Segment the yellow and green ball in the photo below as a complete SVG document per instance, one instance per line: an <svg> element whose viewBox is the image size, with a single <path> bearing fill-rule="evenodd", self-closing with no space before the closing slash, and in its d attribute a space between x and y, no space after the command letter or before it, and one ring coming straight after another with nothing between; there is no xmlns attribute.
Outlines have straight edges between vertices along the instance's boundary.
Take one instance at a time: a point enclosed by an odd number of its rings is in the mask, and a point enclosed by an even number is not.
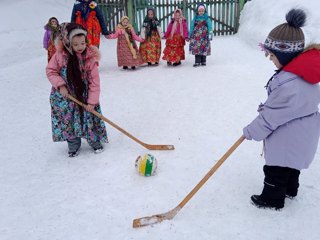
<svg viewBox="0 0 320 240"><path fill-rule="evenodd" d="M145 176L150 176L154 175L157 168L157 160L153 155L149 154L145 154L144 156L140 156L136 159L135 166L140 175Z"/></svg>

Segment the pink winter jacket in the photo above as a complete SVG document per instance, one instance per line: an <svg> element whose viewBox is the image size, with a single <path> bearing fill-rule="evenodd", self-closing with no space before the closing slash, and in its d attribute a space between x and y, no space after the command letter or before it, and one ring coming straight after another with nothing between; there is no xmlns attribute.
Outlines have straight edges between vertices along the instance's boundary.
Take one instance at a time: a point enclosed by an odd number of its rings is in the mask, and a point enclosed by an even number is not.
<svg viewBox="0 0 320 240"><path fill-rule="evenodd" d="M93 105L99 104L100 88L100 79L97 64L100 58L100 53L97 47L91 46L87 48L86 56L77 56L85 59L85 70L88 75L88 84L89 86L87 103ZM60 76L60 72L63 67L67 67L67 54L64 50L58 49L49 62L46 68L46 73L49 80L53 87L57 89L61 86L66 85L64 79Z"/></svg>
<svg viewBox="0 0 320 240"><path fill-rule="evenodd" d="M117 28L117 29L114 34L112 34L108 35L108 38L111 39L115 39L119 37L120 35L124 35L125 34L125 30L123 29ZM135 41L142 42L143 40L143 39L135 34L134 28L131 28L131 33L132 37Z"/></svg>

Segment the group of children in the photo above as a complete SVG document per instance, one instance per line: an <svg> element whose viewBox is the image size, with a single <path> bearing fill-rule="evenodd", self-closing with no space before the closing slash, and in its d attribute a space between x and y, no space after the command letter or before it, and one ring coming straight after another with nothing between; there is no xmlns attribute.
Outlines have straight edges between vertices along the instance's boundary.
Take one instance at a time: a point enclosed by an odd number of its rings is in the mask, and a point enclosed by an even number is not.
<svg viewBox="0 0 320 240"><path fill-rule="evenodd" d="M161 57L161 39L166 39L166 45L164 49L162 59L166 61L168 65L176 66L180 65L182 60L185 60L185 53L184 49L186 42L190 42L189 47L189 52L196 57L194 67L202 66L206 66L206 56L211 55L211 48L210 40L212 40L212 24L210 19L203 4L198 5L196 15L191 23L190 32L188 32L187 23L180 8L176 9L174 15L167 28L167 32L163 33L153 8L149 8L141 29L140 36L137 36L127 16L122 17L116 28L115 33L111 34L106 30L104 20L99 18L101 14L96 5L93 9L89 6L95 1L89 1L83 0L74 6L71 20L81 25L88 30L88 44L99 47L100 39L100 28L107 39L118 39L117 46L117 50L118 66L124 69L135 69L136 67L145 63L149 65L158 65ZM50 35L52 24L49 19L49 23L46 26L46 35ZM44 37L44 47L53 41L53 37L50 39ZM99 27L97 33L92 32L92 25ZM136 41L140 42L140 47L138 47ZM48 60L50 59L48 50ZM87 13L82 12L87 11Z"/></svg>
<svg viewBox="0 0 320 240"><path fill-rule="evenodd" d="M52 114L52 129L54 141L68 141L69 157L76 157L79 153L81 142L81 138L85 138L96 153L103 151L103 142L107 142L107 134L103 121L92 114L93 111L102 112L99 105L100 81L98 72L100 36L101 32L108 39L118 39L117 48L118 66L124 69L134 69L141 64L158 65L161 54L161 39L166 39L166 45L162 59L167 61L167 65L178 66L185 57L184 47L186 41L190 41L190 51L195 57L195 67L206 64L206 56L211 54L210 41L212 37L211 21L206 12L206 7L202 4L198 5L196 16L192 21L191 30L188 34L187 23L180 8L175 10L173 18L168 26L167 30L164 35L153 8L149 8L142 27L140 36L137 36L127 16L122 17L114 33L110 34L107 30L101 11L95 1L89 0L77 0L72 10L71 23L64 23L59 25L58 18L51 17L45 27L45 32L42 44L48 53L48 65L46 70L48 78L52 85L50 99ZM67 98L69 93L87 105L85 111ZM137 46L136 41L140 41L140 47Z"/></svg>
<svg viewBox="0 0 320 240"><path fill-rule="evenodd" d="M263 45L263 49L277 68L276 72L267 83L268 98L265 103L260 105L258 110L259 114L248 126L243 129L243 137L249 140L253 139L259 141L263 140L266 163L263 169L265 174L264 187L262 193L251 197L252 203L259 207L280 209L284 207L285 197L294 198L298 192L300 169L308 168L314 157L317 149L320 132L320 116L318 108L320 100L320 45L313 45L305 48L304 34L301 28L305 24L306 16L302 10L293 9L286 16L287 22L276 27L269 34ZM98 71L99 49L88 41L89 34L87 29L78 23L62 23L57 31L58 22L56 18L51 18L46 26L46 30L52 33L44 36L51 41L58 35L54 50L52 42L45 45L48 50L48 56L49 62L46 69L47 76L52 85L50 98L53 141L68 141L69 157L78 155L81 144L81 138L85 138L96 153L103 151L103 143L108 141L105 123L92 112L101 112L99 101L100 89L100 80ZM124 68L134 68L145 61L150 65L159 63L161 48L161 29L152 9L150 9L144 21L141 37L137 36L127 17L123 17L114 34L108 34L108 38L118 38L118 65ZM163 58L170 65L179 65L185 56L183 48L186 40L190 42L190 50L195 56L195 66L206 65L206 56L210 55L211 25L203 5L198 5L198 15L192 21L192 25L189 34L181 10L177 9L164 37L167 40ZM69 93L87 105L85 109L68 99ZM141 42L140 49L136 45L135 40ZM90 3L93 1L83 0L82 2ZM90 9L96 9L93 4Z"/></svg>
<svg viewBox="0 0 320 240"><path fill-rule="evenodd" d="M120 22L116 30L115 34L108 35L107 38L111 39L118 38L117 48L118 66L127 69L131 66L131 69L135 69L139 65L146 63L150 66L159 64L161 53L161 39L166 39L166 45L164 50L162 59L166 61L168 65L177 66L181 64L181 61L185 59L185 54L184 47L186 41L190 41L189 48L190 53L195 56L195 62L194 67L202 66L206 66L206 56L210 56L211 52L210 40L212 40L212 26L211 21L206 12L206 7L201 3L197 8L196 15L192 21L191 25L190 34L188 31L186 20L183 15L181 9L175 9L173 18L170 22L165 33L162 32L159 21L155 15L154 9L150 8L148 10L142 26L140 37L136 35L128 17L122 17ZM135 41L140 41L140 47L139 50Z"/></svg>

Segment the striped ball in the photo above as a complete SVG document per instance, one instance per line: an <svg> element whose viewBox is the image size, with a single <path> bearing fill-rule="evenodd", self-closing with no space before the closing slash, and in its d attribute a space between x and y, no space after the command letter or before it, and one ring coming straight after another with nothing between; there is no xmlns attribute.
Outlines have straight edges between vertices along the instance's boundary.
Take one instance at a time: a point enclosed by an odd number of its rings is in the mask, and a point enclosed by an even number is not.
<svg viewBox="0 0 320 240"><path fill-rule="evenodd" d="M144 156L140 156L136 159L135 166L140 175L145 176L150 176L154 175L157 167L157 160L153 155L149 154L145 154Z"/></svg>

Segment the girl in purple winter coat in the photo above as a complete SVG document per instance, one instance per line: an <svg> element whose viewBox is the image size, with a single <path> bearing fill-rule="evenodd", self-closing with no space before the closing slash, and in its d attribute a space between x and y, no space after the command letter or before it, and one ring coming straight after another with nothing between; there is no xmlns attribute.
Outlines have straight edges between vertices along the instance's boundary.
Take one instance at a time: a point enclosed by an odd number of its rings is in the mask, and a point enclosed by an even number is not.
<svg viewBox="0 0 320 240"><path fill-rule="evenodd" d="M43 39L43 47L47 50L48 54L48 63L54 54L56 51L55 44L54 46L54 41L58 34L59 24L59 23L57 19L58 18L52 17L48 20L48 23L44 26L45 31Z"/></svg>
<svg viewBox="0 0 320 240"><path fill-rule="evenodd" d="M284 208L285 198L294 198L298 192L300 170L308 168L314 157L317 149L320 133L320 116L318 107L320 102L320 87L318 83L320 82L320 45L314 44L304 49L304 35L301 27L305 24L306 16L303 10L293 9L286 14L287 23L284 23L274 28L269 34L263 45L266 54L278 69L268 82L266 87L268 92L268 97L265 103L260 105L258 110L259 114L248 126L243 129L243 133L246 139L259 141L263 140L264 144L264 154L266 162L263 169L265 175L264 182L264 187L261 194L251 196L252 203L257 207L279 209Z"/></svg>

